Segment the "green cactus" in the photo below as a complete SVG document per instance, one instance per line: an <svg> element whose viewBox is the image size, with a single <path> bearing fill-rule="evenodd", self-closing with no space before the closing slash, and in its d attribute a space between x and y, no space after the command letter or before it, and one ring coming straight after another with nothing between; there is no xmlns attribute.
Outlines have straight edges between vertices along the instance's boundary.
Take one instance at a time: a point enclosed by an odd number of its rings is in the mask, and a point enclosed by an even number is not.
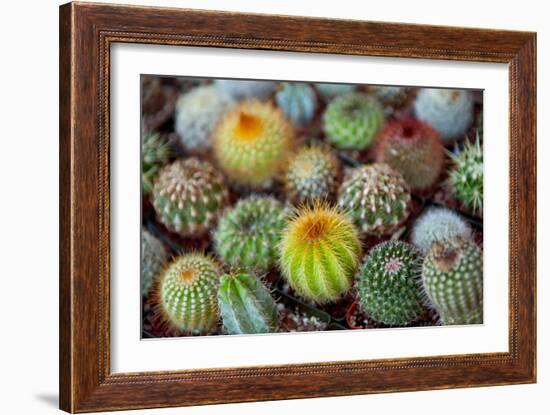
<svg viewBox="0 0 550 415"><path fill-rule="evenodd" d="M276 108L269 102L262 102L255 100L245 100L227 113L218 124L213 134L213 150L218 164L228 177L238 184L245 185L255 188L262 188L270 185L275 177L281 173L291 152L294 142L294 130L291 124L284 117L281 110Z"/></svg>
<svg viewBox="0 0 550 415"><path fill-rule="evenodd" d="M152 191L154 182L161 168L169 161L171 154L170 144L166 138L158 133L152 133L148 132L143 135L141 151L142 152L141 171L141 182L143 194L148 194Z"/></svg>
<svg viewBox="0 0 550 415"><path fill-rule="evenodd" d="M331 199L335 196L339 182L340 170L340 163L338 159L331 151L324 147L317 145L311 145L300 149L293 157L290 162L285 175L285 187L286 193L293 202L298 203L303 203L310 202L316 199Z"/></svg>
<svg viewBox="0 0 550 415"><path fill-rule="evenodd" d="M475 242L460 237L456 237L440 241L434 242L423 263L422 274L423 285L431 303L439 313L442 324L450 325L465 324L481 324L483 320L483 256L482 251Z"/></svg>
<svg viewBox="0 0 550 415"><path fill-rule="evenodd" d="M316 202L312 206L308 205L297 209L284 231L280 245L280 268L285 279L298 295L319 304L335 301L351 287L359 262L361 251L361 246L357 232L348 216L336 209L320 202Z"/></svg>
<svg viewBox="0 0 550 415"><path fill-rule="evenodd" d="M221 277L220 285L217 298L224 328L228 334L246 334L269 333L275 331L278 327L278 311L277 306L269 291L264 286L260 280L253 274L248 273L244 271L240 271L235 273L226 274Z"/></svg>
<svg viewBox="0 0 550 415"><path fill-rule="evenodd" d="M413 246L401 241L389 241L376 245L369 253L359 271L357 283L360 303L365 312L376 321L391 325L406 325L418 318L423 310L424 299L421 284L421 270L422 258L420 252Z"/></svg>
<svg viewBox="0 0 550 415"><path fill-rule="evenodd" d="M160 172L153 188L153 204L159 220L170 229L184 236L193 237L198 237L203 235L211 229L216 222L219 214L227 201L228 193L223 181L223 178L211 164L193 158L182 160L177 160L163 168Z"/></svg>
<svg viewBox="0 0 550 415"><path fill-rule="evenodd" d="M164 267L168 257L168 254L162 242L160 241L146 230L142 228L141 239L141 295L145 297L148 296L155 281L160 274Z"/></svg>
<svg viewBox="0 0 550 415"><path fill-rule="evenodd" d="M353 169L340 187L338 199L338 205L350 215L356 225L363 234L381 235L390 234L398 228L407 218L409 214L409 204L411 197L406 183L401 174L392 169L388 165L381 163L361 166Z"/></svg>
<svg viewBox="0 0 550 415"><path fill-rule="evenodd" d="M275 97L277 104L283 111L287 118L292 121L295 125L300 127L303 126L313 119L317 108L317 98L315 93L311 86L306 83L286 83L282 83L281 89L277 92Z"/></svg>
<svg viewBox="0 0 550 415"><path fill-rule="evenodd" d="M341 150L361 150L365 149L371 145L384 122L384 116L382 107L376 99L364 93L350 93L352 94L342 95L337 97L329 103L323 115L323 127L329 141Z"/></svg>
<svg viewBox="0 0 550 415"><path fill-rule="evenodd" d="M233 267L243 267L252 268L262 272L267 270L275 264L277 257L277 246L279 242L281 232L285 225L285 214L282 203L272 197L252 196L246 199L242 199L232 208L228 210L220 220L214 234L215 250L219 257L226 263Z"/></svg>
<svg viewBox="0 0 550 415"><path fill-rule="evenodd" d="M474 144L467 142L462 150L457 154L449 153L453 163L452 167L449 174L449 184L453 194L466 208L472 211L475 215L482 216L483 210L483 150L478 136Z"/></svg>
<svg viewBox="0 0 550 415"><path fill-rule="evenodd" d="M221 274L221 270L217 263L211 258L199 253L189 253L176 258L166 269L160 278L157 296L157 309L162 316L162 320L167 326L186 333L204 333L213 329L218 321L219 315L217 300L217 295Z"/></svg>

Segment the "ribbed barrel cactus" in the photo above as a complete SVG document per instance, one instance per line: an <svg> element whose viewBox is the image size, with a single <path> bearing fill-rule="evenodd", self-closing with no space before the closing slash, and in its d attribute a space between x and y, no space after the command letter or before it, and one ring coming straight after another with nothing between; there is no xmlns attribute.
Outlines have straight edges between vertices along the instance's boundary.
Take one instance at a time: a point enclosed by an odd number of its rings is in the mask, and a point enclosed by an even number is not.
<svg viewBox="0 0 550 415"><path fill-rule="evenodd" d="M475 214L481 216L483 212L483 150L478 137L475 143L466 142L463 149L457 154L449 153L453 163L449 175L449 183L453 194L464 206Z"/></svg>
<svg viewBox="0 0 550 415"><path fill-rule="evenodd" d="M252 268L258 271L266 271L276 263L277 257L277 249L281 234L286 224L284 207L280 202L272 197L251 196L245 199L241 199L233 208L229 209L220 220L214 234L215 251L224 262L233 267L243 267Z"/></svg>
<svg viewBox="0 0 550 415"><path fill-rule="evenodd" d="M246 100L229 111L218 124L213 134L213 144L214 154L219 165L229 178L239 184L260 188L269 185L276 176L281 173L284 166L287 161L294 143L294 130L291 123L287 121L280 109L275 108L271 103L254 100Z"/></svg>
<svg viewBox="0 0 550 415"><path fill-rule="evenodd" d="M246 80L224 80L218 79L213 82L219 89L233 98L238 100L248 98L267 99L275 90L277 86L277 82L264 80L260 81Z"/></svg>
<svg viewBox="0 0 550 415"><path fill-rule="evenodd" d="M427 124L414 118L404 118L390 121L380 133L377 139L376 157L378 162L384 162L403 175L411 190L424 190L432 187L439 177L444 163L444 151L438 132Z"/></svg>
<svg viewBox="0 0 550 415"><path fill-rule="evenodd" d="M439 313L441 322L448 325L467 324L479 324L483 322L483 255L482 251L475 242L459 237L434 242L423 263L422 277L424 288L432 304Z"/></svg>
<svg viewBox="0 0 550 415"><path fill-rule="evenodd" d="M339 188L338 205L349 214L360 231L365 234L380 235L390 234L398 228L407 218L409 214L409 204L411 197L406 183L401 174L382 162L353 168Z"/></svg>
<svg viewBox="0 0 550 415"><path fill-rule="evenodd" d="M293 122L297 126L303 126L313 119L317 108L317 98L315 92L311 86L306 83L283 83L275 96L277 104L283 111L287 118Z"/></svg>
<svg viewBox="0 0 550 415"><path fill-rule="evenodd" d="M361 246L357 232L348 216L338 210L323 203L318 202L311 206L306 206L298 209L290 220L283 234L280 245L280 266L283 276L296 293L305 298L319 304L334 301L350 289L359 263L361 252Z"/></svg>
<svg viewBox="0 0 550 415"><path fill-rule="evenodd" d="M341 95L347 94L353 92L357 89L357 86L353 84L346 84L324 83L316 83L315 86L320 95L324 101L329 101L335 97Z"/></svg>
<svg viewBox="0 0 550 415"><path fill-rule="evenodd" d="M353 93L339 96L329 103L323 115L323 127L329 141L340 149L347 150L362 150L370 146L384 123L384 118L383 109L379 102L373 97L363 93Z"/></svg>
<svg viewBox="0 0 550 415"><path fill-rule="evenodd" d="M463 136L471 125L473 120L474 101L472 92L467 90L446 89L422 88L418 93L414 105L414 109L417 117L426 122L439 131L443 140L448 141Z"/></svg>
<svg viewBox="0 0 550 415"><path fill-rule="evenodd" d="M269 292L256 275L243 271L222 275L217 297L221 316L224 328L228 334L247 334L270 333L278 329L279 321L277 305Z"/></svg>
<svg viewBox="0 0 550 415"><path fill-rule="evenodd" d="M203 152L207 150L211 147L210 138L212 132L219 119L232 103L232 99L226 94L221 91L213 84L199 86L182 95L178 100L176 105L175 122L175 129L178 134L181 143L186 150L194 152Z"/></svg>
<svg viewBox="0 0 550 415"><path fill-rule="evenodd" d="M157 309L161 314L163 322L169 327L188 333L206 333L215 327L219 318L219 311L217 301L217 293L222 273L218 264L211 258L199 253L189 253L176 258L165 270L160 279L157 296Z"/></svg>
<svg viewBox="0 0 550 415"><path fill-rule="evenodd" d="M401 241L389 241L376 245L369 253L359 271L357 284L360 303L364 311L374 320L391 325L406 325L418 318L423 310L424 298L421 283L421 273L422 257L420 252L413 246Z"/></svg>
<svg viewBox="0 0 550 415"><path fill-rule="evenodd" d="M213 166L196 158L177 160L163 168L160 172L153 188L153 204L159 220L170 229L184 236L201 236L212 228L227 201L228 193L221 175Z"/></svg>
<svg viewBox="0 0 550 415"><path fill-rule="evenodd" d="M313 201L317 199L330 199L335 196L338 188L341 167L338 159L328 148L317 145L313 145L300 148L289 163L285 176L285 190L290 199L296 203L304 203Z"/></svg>
<svg viewBox="0 0 550 415"><path fill-rule="evenodd" d="M146 297L148 296L155 281L158 277L163 269L168 258L168 254L166 249L163 244L159 240L146 230L142 228L141 239L141 295Z"/></svg>
<svg viewBox="0 0 550 415"><path fill-rule="evenodd" d="M156 178L161 168L169 161L171 154L171 148L167 138L158 133L154 133L148 132L143 135L141 151L142 151L141 168L142 188L143 194L149 194L152 190L154 181Z"/></svg>

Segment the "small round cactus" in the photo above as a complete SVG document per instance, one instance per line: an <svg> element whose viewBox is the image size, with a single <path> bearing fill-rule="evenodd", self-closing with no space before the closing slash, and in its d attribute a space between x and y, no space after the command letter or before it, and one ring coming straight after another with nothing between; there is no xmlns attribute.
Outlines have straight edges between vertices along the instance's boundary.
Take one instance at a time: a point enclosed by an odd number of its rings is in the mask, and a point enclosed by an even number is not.
<svg viewBox="0 0 550 415"><path fill-rule="evenodd" d="M369 90L380 102L385 108L389 108L393 110L401 108L409 102L411 97L411 87L394 86L372 85L369 86Z"/></svg>
<svg viewBox="0 0 550 415"><path fill-rule="evenodd" d="M243 271L239 271L231 274L226 274L221 277L217 298L224 329L229 334L246 334L269 333L275 331L278 327L279 323L278 310L275 302L270 293L258 278L253 274Z"/></svg>
<svg viewBox="0 0 550 415"><path fill-rule="evenodd" d="M434 242L456 237L461 237L468 240L472 235L472 231L468 223L457 214L450 210L445 208L430 208L421 215L415 222L412 229L411 238L411 242L425 254L430 250Z"/></svg>
<svg viewBox="0 0 550 415"><path fill-rule="evenodd" d="M168 254L163 244L159 240L146 230L142 228L141 239L141 295L147 297L154 284L154 282L164 268L166 262L168 257Z"/></svg>
<svg viewBox="0 0 550 415"><path fill-rule="evenodd" d="M421 284L421 268L422 260L421 253L413 246L401 241L389 241L376 245L366 257L359 271L357 283L360 303L365 312L376 321L390 325L406 325L418 318L423 310L424 299Z"/></svg>
<svg viewBox="0 0 550 415"><path fill-rule="evenodd" d="M483 257L481 249L473 241L457 237L440 241L434 242L423 263L422 276L424 288L432 304L439 313L442 323L447 325L464 324L482 324L483 304Z"/></svg>
<svg viewBox="0 0 550 415"><path fill-rule="evenodd" d="M228 193L222 177L211 164L192 158L183 160L177 160L163 168L160 172L153 188L153 204L158 218L166 227L184 236L200 237L212 228L228 198Z"/></svg>
<svg viewBox="0 0 550 415"><path fill-rule="evenodd" d="M280 239L280 235L286 224L283 205L277 200L272 197L253 196L241 200L220 219L214 235L215 250L218 256L226 263L233 267L241 267L253 268L259 271L266 271L275 264L277 257L277 247Z"/></svg>
<svg viewBox="0 0 550 415"><path fill-rule="evenodd" d="M151 192L153 188L153 184L161 168L168 162L171 155L171 150L170 145L167 139L158 133L146 133L143 135L142 148L141 176L142 180L141 182L143 194L147 194Z"/></svg>
<svg viewBox="0 0 550 415"><path fill-rule="evenodd" d="M337 97L329 103L323 115L323 127L329 141L341 150L363 150L370 146L384 123L384 117L382 107L375 98L363 93L352 93Z"/></svg>
<svg viewBox="0 0 550 415"><path fill-rule="evenodd" d="M214 84L223 92L235 99L238 100L246 98L268 99L275 90L277 86L277 82L271 81L231 80L221 80L219 79L214 81Z"/></svg>
<svg viewBox="0 0 550 415"><path fill-rule="evenodd" d="M163 323L182 332L191 333L205 333L214 328L219 318L219 311L217 301L217 295L221 274L220 266L212 259L199 253L190 253L178 257L169 265L161 276L159 282L157 296L157 309L162 316Z"/></svg>
<svg viewBox="0 0 550 415"><path fill-rule="evenodd" d="M452 167L449 174L449 184L453 194L464 206L475 214L481 217L483 210L483 152L482 147L478 138L474 144L467 142L462 150L457 154L449 153L453 163Z"/></svg>
<svg viewBox="0 0 550 415"><path fill-rule="evenodd" d="M288 158L294 143L294 130L291 124L285 118L280 109L275 108L271 103L254 100L246 100L229 111L220 121L213 134L213 144L214 154L219 165L229 178L238 184L259 188L269 186L275 177L280 174Z"/></svg>
<svg viewBox="0 0 550 415"><path fill-rule="evenodd" d="M378 162L383 162L402 174L409 186L413 190L425 190L431 188L440 176L444 161L444 150L441 144L439 133L427 124L414 118L404 118L391 121L386 125L377 138L376 158Z"/></svg>
<svg viewBox="0 0 550 415"><path fill-rule="evenodd" d="M340 187L338 199L339 206L348 213L363 234L382 235L389 234L396 230L407 218L409 214L409 203L411 199L407 184L400 173L392 169L388 165L381 163L370 164L352 169Z"/></svg>
<svg viewBox="0 0 550 415"><path fill-rule="evenodd" d="M306 124L313 119L317 106L317 98L315 93L311 86L305 83L283 83L280 90L276 94L275 98L278 106L282 109L287 118L293 122L296 126L300 127Z"/></svg>
<svg viewBox="0 0 550 415"><path fill-rule="evenodd" d="M319 93L324 101L329 101L335 97L341 95L350 93L356 90L357 86L352 84L343 84L321 83L316 83L315 85Z"/></svg>
<svg viewBox="0 0 550 415"><path fill-rule="evenodd" d="M338 210L323 203L318 202L311 206L305 206L297 210L285 229L280 244L280 266L283 276L297 294L318 304L334 301L350 289L360 260L361 246L357 231L348 216Z"/></svg>
<svg viewBox="0 0 550 415"><path fill-rule="evenodd" d="M175 121L175 129L180 138L180 142L186 150L194 152L205 152L211 147L210 136L217 122L232 102L231 98L222 92L212 84L199 86L182 95L179 99L176 106Z"/></svg>
<svg viewBox="0 0 550 415"><path fill-rule="evenodd" d="M340 163L337 157L328 149L319 145L311 145L300 149L293 157L290 162L285 175L285 185L286 193L293 202L298 203L304 203L313 201L317 199L330 199L334 197L337 191L340 173Z"/></svg>
<svg viewBox="0 0 550 415"><path fill-rule="evenodd" d="M424 88L420 90L414 103L414 109L418 118L426 122L439 131L443 140L448 141L463 136L472 123L473 117L474 100L471 92L466 90L440 89Z"/></svg>

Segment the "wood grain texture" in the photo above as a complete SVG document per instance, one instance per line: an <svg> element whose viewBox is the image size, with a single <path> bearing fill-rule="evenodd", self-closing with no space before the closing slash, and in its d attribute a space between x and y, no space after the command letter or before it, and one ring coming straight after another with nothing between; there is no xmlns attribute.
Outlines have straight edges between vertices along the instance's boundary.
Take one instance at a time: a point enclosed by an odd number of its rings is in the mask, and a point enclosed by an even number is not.
<svg viewBox="0 0 550 415"><path fill-rule="evenodd" d="M158 8L71 3L60 8L60 407L66 411L75 412L207 404L214 403L360 394L534 382L536 377L535 271L536 267L536 72L536 37L534 33L282 16L257 15ZM240 368L119 374L110 372L109 299L109 142L109 91L110 45L117 42L160 44L416 58L509 63L510 72L510 313L509 352L471 355Z"/></svg>

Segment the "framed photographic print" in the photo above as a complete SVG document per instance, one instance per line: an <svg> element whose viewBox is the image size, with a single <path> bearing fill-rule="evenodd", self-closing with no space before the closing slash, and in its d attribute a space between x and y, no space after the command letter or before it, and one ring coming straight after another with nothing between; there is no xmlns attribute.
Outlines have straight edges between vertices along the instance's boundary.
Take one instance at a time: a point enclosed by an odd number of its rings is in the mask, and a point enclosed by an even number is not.
<svg viewBox="0 0 550 415"><path fill-rule="evenodd" d="M60 7L60 407L68 413L525 383L536 381L535 267L536 255L536 107L536 38L535 33L97 4L69 3Z"/></svg>

